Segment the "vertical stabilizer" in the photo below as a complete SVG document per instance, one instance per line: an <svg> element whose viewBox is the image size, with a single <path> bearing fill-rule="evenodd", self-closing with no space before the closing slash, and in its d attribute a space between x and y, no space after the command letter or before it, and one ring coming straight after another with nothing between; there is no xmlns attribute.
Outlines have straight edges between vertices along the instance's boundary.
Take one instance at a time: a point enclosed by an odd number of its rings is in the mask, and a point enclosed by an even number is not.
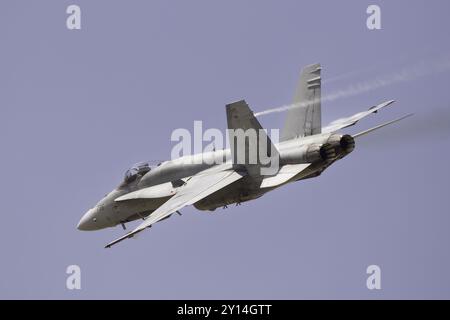
<svg viewBox="0 0 450 320"><path fill-rule="evenodd" d="M300 137L313 135L321 133L321 68L320 64L313 64L303 68L295 94L293 104L294 104L293 108L288 111L285 126L282 131L280 141L283 141L293 139Z"/></svg>

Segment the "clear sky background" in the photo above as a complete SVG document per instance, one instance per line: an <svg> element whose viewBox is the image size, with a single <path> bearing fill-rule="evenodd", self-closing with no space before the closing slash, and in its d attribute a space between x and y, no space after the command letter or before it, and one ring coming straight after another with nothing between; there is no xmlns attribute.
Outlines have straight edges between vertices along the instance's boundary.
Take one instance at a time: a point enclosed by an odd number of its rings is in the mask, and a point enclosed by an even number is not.
<svg viewBox="0 0 450 320"><path fill-rule="evenodd" d="M449 195L450 81L449 1L197 1L1 1L0 8L0 142L1 151L0 298L102 298L199 299L408 298L450 298L450 226ZM268 194L258 200L212 214L185 207L182 215L164 221L134 240L128 240L106 251L102 246L124 233L121 227L94 232L81 232L75 228L82 214L121 181L124 171L136 161L169 159L171 150L170 133L177 128L192 129L194 120L202 120L205 128L226 128L225 104L244 97L255 112L291 103L301 66L317 62L323 63L323 96L339 92L355 92L322 103L323 123L357 112L392 98L398 102L346 132L356 132L413 111L416 116L359 141L354 152L316 179L292 184ZM374 2L382 8L382 30L371 31L366 28L366 7ZM66 7L77 3L82 9L82 30L72 32L66 28ZM382 289L370 291L366 288L366 267L374 263L382 267ZM80 265L82 274L82 290L66 290L67 265ZM278 128L283 124L285 112L259 117L265 128Z"/></svg>

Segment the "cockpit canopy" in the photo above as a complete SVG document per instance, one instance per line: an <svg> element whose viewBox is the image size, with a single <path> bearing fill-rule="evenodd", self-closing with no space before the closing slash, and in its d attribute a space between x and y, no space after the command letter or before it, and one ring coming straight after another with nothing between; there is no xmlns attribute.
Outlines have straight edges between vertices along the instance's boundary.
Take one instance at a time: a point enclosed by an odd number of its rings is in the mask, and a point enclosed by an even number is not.
<svg viewBox="0 0 450 320"><path fill-rule="evenodd" d="M139 162L141 163L134 164L131 168L126 171L123 184L127 184L135 180L139 177L141 177L151 170L151 168L148 162Z"/></svg>

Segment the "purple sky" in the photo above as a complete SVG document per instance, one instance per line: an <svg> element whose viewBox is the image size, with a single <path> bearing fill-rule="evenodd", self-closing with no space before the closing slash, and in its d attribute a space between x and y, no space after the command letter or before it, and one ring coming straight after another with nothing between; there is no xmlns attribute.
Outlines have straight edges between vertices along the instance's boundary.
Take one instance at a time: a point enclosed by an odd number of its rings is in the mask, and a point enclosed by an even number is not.
<svg viewBox="0 0 450 320"><path fill-rule="evenodd" d="M449 69L438 67L450 58L448 15L450 1L196 1L10 1L0 3L0 117L2 221L0 225L0 298L159 298L248 298L259 299L282 298L450 298L449 140L450 136ZM430 64L430 70L367 92L322 103L324 124L392 98L398 102L348 131L356 132L413 111L416 116L359 141L353 154L337 163L317 179L292 184L252 202L210 214L190 207L183 210L183 214L159 224L139 237L105 251L102 246L124 233L120 227L90 233L78 231L75 226L83 213L119 183L125 170L133 163L149 159L156 161L170 158L170 133L177 128L193 128L193 120L203 120L204 128L226 128L225 104L244 97L255 112L291 103L301 66L321 62L325 81L322 92L324 96L360 83ZM382 31L369 31L366 27L366 7L374 2L382 7ZM75 3L82 7L82 31L66 30L66 6ZM66 290L66 266L77 263L82 269L82 290ZM375 263L382 269L382 291L366 289L366 268ZM285 112L260 117L263 126L276 129L283 123Z"/></svg>

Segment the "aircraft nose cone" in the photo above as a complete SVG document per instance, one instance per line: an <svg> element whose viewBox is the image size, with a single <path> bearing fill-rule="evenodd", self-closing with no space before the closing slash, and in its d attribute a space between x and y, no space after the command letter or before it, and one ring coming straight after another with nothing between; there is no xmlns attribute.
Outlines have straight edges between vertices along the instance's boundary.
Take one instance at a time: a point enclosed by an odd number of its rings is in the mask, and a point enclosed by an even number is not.
<svg viewBox="0 0 450 320"><path fill-rule="evenodd" d="M93 209L89 209L83 216L80 220L77 226L77 230L87 231L99 229L96 223L95 210Z"/></svg>

